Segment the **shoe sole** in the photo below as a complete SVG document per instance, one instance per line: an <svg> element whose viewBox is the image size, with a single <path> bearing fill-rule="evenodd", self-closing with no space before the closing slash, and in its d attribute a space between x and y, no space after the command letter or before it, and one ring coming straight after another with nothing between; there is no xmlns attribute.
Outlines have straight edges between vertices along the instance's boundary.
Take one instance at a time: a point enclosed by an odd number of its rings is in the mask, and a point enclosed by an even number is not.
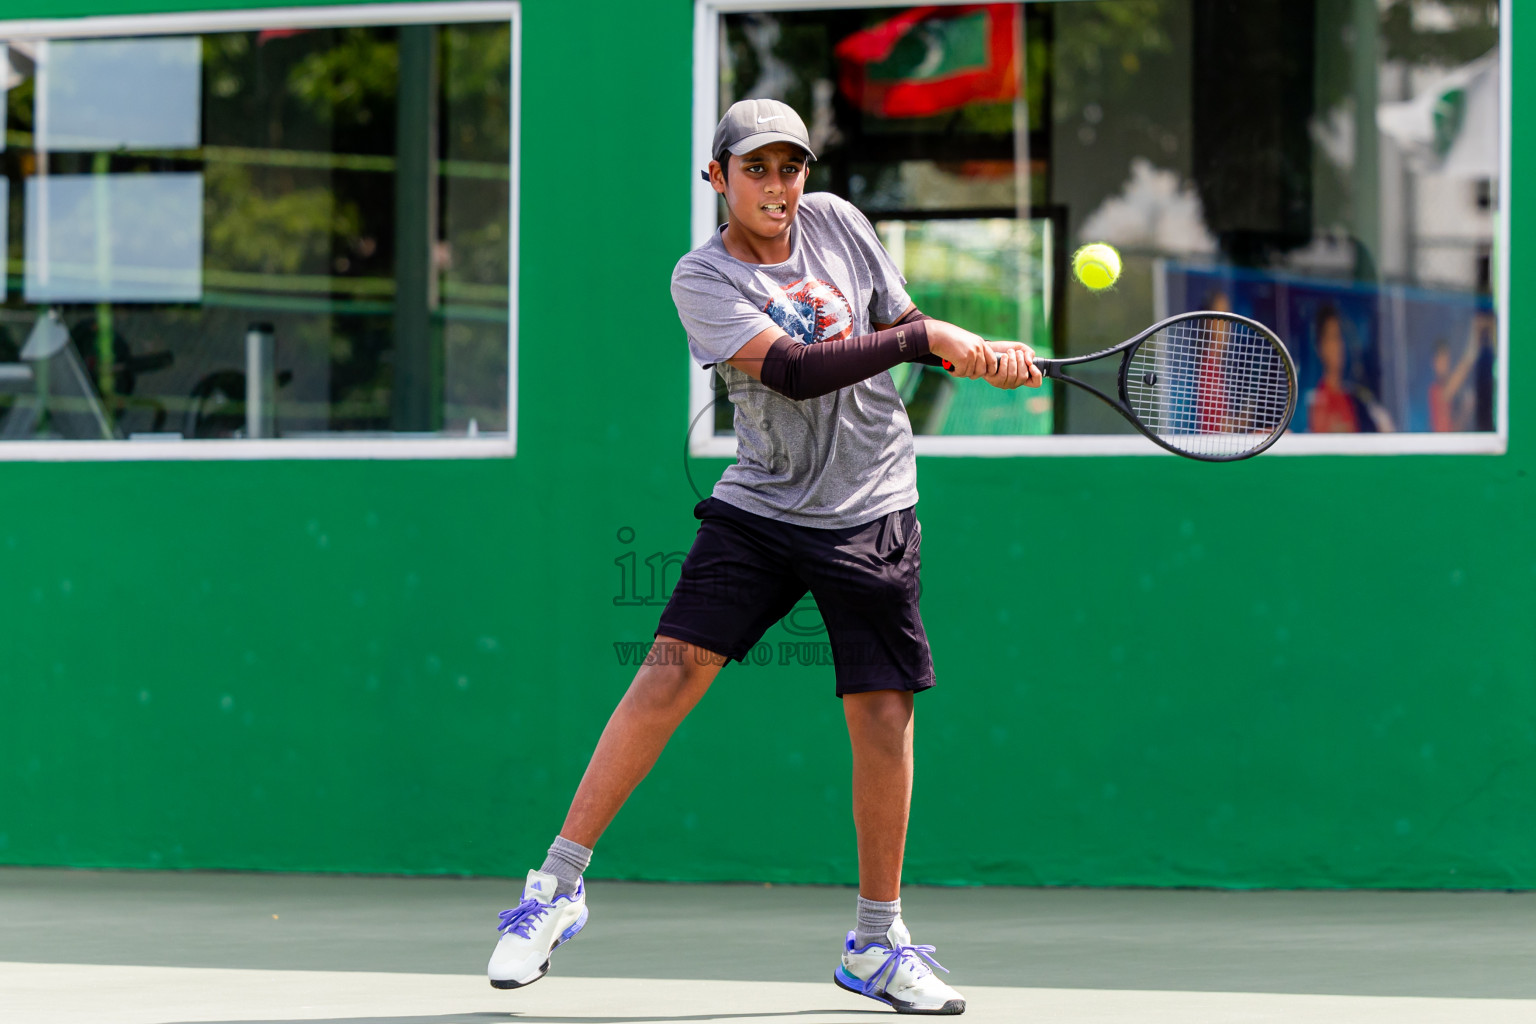
<svg viewBox="0 0 1536 1024"><path fill-rule="evenodd" d="M966 1005L964 999L949 1000L939 1008L922 1008L884 993L876 995L864 992L862 988L854 987L843 979L841 966L834 971L833 981L839 988L857 995L865 996L890 1006L899 1014L932 1015L958 1015L964 1013Z"/></svg>
<svg viewBox="0 0 1536 1024"><path fill-rule="evenodd" d="M516 989L530 985L544 977L550 966L550 958L547 957L537 973L533 978L523 981L490 979L490 985L494 988L502 990ZM584 907L576 922L564 931L551 947L550 953L574 937L581 931L588 919L588 909Z"/></svg>

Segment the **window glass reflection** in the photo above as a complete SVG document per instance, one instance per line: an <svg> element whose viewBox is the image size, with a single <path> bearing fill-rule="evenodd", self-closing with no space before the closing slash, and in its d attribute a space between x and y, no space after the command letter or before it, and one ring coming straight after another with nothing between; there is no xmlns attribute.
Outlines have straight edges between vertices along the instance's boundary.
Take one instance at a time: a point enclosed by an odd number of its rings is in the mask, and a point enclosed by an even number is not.
<svg viewBox="0 0 1536 1024"><path fill-rule="evenodd" d="M0 309L0 440L140 440L504 435L508 427L511 35L507 22L460 24L284 29L163 37L12 44L3 63L8 146L0 156L9 220L10 296Z"/></svg>
<svg viewBox="0 0 1536 1024"><path fill-rule="evenodd" d="M49 175L26 178L25 217L26 228L24 300L29 303L196 302L202 297L203 181L199 173L164 173L156 174Z"/></svg>
<svg viewBox="0 0 1536 1024"><path fill-rule="evenodd" d="M40 87L36 144L40 149L90 151L136 148L194 149L199 145L201 120L201 46L198 37L51 41L36 49Z"/></svg>
<svg viewBox="0 0 1536 1024"><path fill-rule="evenodd" d="M1297 358L1303 402L1292 429L1312 433L1480 432L1495 429L1498 355L1493 238L1501 203L1498 4L1492 0L1366 0L1341 4L1322 0L1077 0L1015 4L744 12L723 15L719 104L755 95L784 99L804 114L817 152L808 187L835 190L864 209L903 265L919 308L995 338L1026 338L1055 356L1084 354L1128 338L1162 316L1200 308L1228 308L1274 325ZM1123 433L1128 425L1092 397L1048 389L1021 405L928 367L897 370L918 433ZM1114 291L1096 296L1066 278L1067 256L1090 240L1118 246L1126 269Z"/></svg>

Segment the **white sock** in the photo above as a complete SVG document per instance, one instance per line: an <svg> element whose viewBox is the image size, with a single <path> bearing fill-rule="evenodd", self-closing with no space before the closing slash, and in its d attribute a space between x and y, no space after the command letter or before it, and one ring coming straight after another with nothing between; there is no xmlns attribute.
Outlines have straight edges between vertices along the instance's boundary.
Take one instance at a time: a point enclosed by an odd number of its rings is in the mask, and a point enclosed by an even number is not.
<svg viewBox="0 0 1536 1024"><path fill-rule="evenodd" d="M887 933L900 914L900 899L889 902L872 901L859 896L857 906L857 916L855 934L855 949L861 949L873 942L883 945L888 944Z"/></svg>
<svg viewBox="0 0 1536 1024"><path fill-rule="evenodd" d="M594 851L558 835L549 850L541 871L555 876L558 883L556 895L569 895L576 891L579 880L589 865Z"/></svg>

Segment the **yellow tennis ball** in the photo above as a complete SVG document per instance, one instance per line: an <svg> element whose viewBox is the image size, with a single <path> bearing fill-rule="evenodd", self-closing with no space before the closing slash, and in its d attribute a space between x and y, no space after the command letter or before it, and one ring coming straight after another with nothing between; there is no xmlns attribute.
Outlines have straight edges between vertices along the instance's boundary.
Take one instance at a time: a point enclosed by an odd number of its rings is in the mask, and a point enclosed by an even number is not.
<svg viewBox="0 0 1536 1024"><path fill-rule="evenodd" d="M1096 292L1112 287L1117 282L1122 270L1122 262L1119 254L1115 248L1105 243L1092 243L1079 248L1073 256L1072 265L1074 274L1085 287Z"/></svg>

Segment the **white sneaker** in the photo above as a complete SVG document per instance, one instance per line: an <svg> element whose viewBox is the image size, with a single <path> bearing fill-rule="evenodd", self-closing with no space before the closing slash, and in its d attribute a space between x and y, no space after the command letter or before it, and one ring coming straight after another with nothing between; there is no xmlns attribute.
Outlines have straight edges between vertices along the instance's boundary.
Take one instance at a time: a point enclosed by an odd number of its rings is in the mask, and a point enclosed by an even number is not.
<svg viewBox="0 0 1536 1024"><path fill-rule="evenodd" d="M843 989L887 1003L899 1013L956 1015L965 1012L965 1000L958 992L936 977L928 964L948 972L930 955L936 951L932 945L912 945L907 927L899 917L887 932L886 944L872 943L861 949L855 949L855 932L848 933L840 966L834 973L834 982Z"/></svg>
<svg viewBox="0 0 1536 1024"><path fill-rule="evenodd" d="M501 936L488 964L488 975L492 987L504 989L521 987L542 978L549 968L551 951L575 936L588 920L583 880L579 880L576 893L555 896L558 881L553 875L531 870L527 877L522 900L518 906L501 912L498 930Z"/></svg>

